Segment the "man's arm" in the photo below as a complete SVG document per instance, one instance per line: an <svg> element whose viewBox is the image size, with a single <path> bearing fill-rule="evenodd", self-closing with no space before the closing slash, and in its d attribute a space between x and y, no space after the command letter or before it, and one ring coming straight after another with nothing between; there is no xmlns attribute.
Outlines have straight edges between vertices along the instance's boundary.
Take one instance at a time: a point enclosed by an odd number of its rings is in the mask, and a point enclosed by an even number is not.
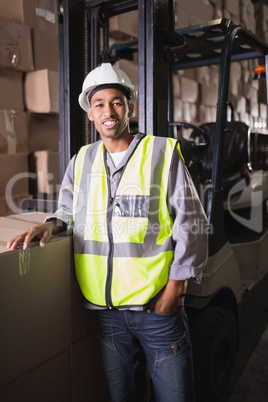
<svg viewBox="0 0 268 402"><path fill-rule="evenodd" d="M51 237L53 235L64 231L68 234L71 234L72 230L73 216L72 206L73 200L73 180L74 156L69 163L64 176L59 194L58 207L57 211L52 215L47 217L45 222L37 225L29 229L25 232L12 239L7 243L7 247L14 250L22 246L24 250L27 248L32 240L37 238L41 247L44 247Z"/></svg>
<svg viewBox="0 0 268 402"><path fill-rule="evenodd" d="M173 226L172 237L175 245L174 252L174 259L171 265L169 275L169 280L186 280L193 279L196 283L201 283L202 273L207 261L208 255L208 242L209 224L200 200L188 170L176 152L172 168L170 184L168 191L169 193L169 207L171 215L173 218Z"/></svg>
<svg viewBox="0 0 268 402"><path fill-rule="evenodd" d="M169 275L169 279L166 285L151 301L149 307L156 312L161 313L168 313L178 310L179 306L179 300L183 293L184 289L184 282L191 278L198 282L201 282L202 272L206 264L208 251L207 219L191 178L187 169L181 159L178 153L176 153L173 161L170 184L168 189L169 195L169 202L170 212L174 222L172 235L175 246L174 251L174 259L171 265Z"/></svg>

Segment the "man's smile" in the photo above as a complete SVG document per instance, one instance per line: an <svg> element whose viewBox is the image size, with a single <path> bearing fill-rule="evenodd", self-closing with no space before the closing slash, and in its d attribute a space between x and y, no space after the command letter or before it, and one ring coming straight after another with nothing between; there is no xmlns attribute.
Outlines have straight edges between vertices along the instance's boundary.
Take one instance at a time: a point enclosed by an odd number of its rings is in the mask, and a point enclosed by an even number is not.
<svg viewBox="0 0 268 402"><path fill-rule="evenodd" d="M107 120L103 122L103 125L107 128L112 128L117 124L117 120Z"/></svg>

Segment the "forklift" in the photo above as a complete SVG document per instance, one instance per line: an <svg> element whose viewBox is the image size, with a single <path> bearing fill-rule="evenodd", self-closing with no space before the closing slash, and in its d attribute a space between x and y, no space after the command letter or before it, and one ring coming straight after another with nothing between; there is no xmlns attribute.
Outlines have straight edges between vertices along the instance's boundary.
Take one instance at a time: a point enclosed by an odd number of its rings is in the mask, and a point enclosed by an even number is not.
<svg viewBox="0 0 268 402"><path fill-rule="evenodd" d="M102 62L114 63L121 59L131 60L135 52L138 56L139 68L139 91L138 131L150 135L174 137L181 126L189 132L188 139L180 138L186 161L209 221L209 258L204 271L201 286L189 281L185 302L191 333L197 394L197 401L219 402L229 383L237 351L246 335L268 308L268 193L268 171L252 169L249 145L250 129L246 122L235 121L233 108L228 98L229 94L230 69L232 62L253 59L263 60L268 71L268 45L245 27L234 24L230 19L219 19L177 30L174 29L174 1L164 0L100 1L64 0L59 3L60 91L60 163L62 176L72 155L83 145L94 142L98 139L98 134L79 108L77 98L84 78L88 72ZM183 122L173 121L174 102L172 76L175 71L212 65L219 65L219 82L216 121L196 126ZM124 43L109 45L109 19L113 16L126 13L138 9L139 29L139 39Z"/></svg>

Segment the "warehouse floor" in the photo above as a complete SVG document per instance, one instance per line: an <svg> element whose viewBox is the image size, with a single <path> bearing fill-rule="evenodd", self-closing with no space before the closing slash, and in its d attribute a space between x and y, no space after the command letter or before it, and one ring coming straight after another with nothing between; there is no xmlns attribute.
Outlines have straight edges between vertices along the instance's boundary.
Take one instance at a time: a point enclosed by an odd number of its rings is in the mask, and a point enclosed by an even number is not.
<svg viewBox="0 0 268 402"><path fill-rule="evenodd" d="M241 347L237 355L233 372L226 398L221 402L268 402L268 316L268 311L258 326L254 327Z"/></svg>

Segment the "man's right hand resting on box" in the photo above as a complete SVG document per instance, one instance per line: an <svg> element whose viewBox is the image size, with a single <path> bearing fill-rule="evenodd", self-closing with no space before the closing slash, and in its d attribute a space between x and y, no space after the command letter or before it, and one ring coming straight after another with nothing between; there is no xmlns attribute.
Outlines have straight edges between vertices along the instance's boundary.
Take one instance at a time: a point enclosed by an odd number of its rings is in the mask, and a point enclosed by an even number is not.
<svg viewBox="0 0 268 402"><path fill-rule="evenodd" d="M19 235L12 239L7 243L7 247L13 250L22 247L24 251L29 245L32 240L40 239L39 243L41 247L44 247L51 237L53 235L65 230L66 229L66 225L63 221L61 225L57 223L56 225L56 220L50 220L50 221L35 226L29 229L25 232L23 234Z"/></svg>

